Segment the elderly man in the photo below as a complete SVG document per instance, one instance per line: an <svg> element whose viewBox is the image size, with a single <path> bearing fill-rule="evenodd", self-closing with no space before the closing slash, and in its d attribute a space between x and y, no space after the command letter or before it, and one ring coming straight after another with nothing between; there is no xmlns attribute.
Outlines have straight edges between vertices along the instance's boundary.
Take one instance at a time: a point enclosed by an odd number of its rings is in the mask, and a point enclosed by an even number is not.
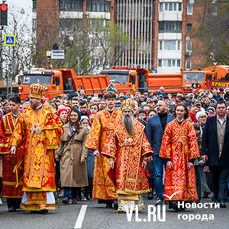
<svg viewBox="0 0 229 229"><path fill-rule="evenodd" d="M143 200L143 196L139 194L141 194L150 192L150 188L143 168L147 167L146 166L146 160L150 161L152 158L152 154L153 152L144 132L145 127L141 124L135 119L133 113L135 104L132 100L128 99L123 101L121 105L122 111L122 118L116 125L110 137L108 142L103 150L102 154L111 159L109 164L111 169L109 174L110 178L111 171L115 171L116 187L116 192L118 195L118 211L122 212L131 209L131 205L138 206L138 210L144 208Z"/></svg>
<svg viewBox="0 0 229 229"><path fill-rule="evenodd" d="M165 90L164 87L160 87L159 90L159 92L155 93L159 96L162 95L163 97L167 95L166 94L164 91Z"/></svg>

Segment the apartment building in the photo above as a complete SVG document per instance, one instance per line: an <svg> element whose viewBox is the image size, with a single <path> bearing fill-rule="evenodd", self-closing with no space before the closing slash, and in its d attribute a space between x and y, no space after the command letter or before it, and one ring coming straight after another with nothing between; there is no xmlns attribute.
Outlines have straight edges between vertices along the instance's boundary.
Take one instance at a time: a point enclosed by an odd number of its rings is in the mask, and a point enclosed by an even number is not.
<svg viewBox="0 0 229 229"><path fill-rule="evenodd" d="M97 17L118 23L122 26L123 32L129 36L130 40L129 45L125 52L121 53L121 57L118 64L124 66L136 67L138 66L153 69L160 73L167 72L178 72L182 69L192 69L193 66L198 66L198 57L193 55L193 48L195 42L190 35L193 25L198 25L199 21L199 14L203 8L205 0L150 0L33 0L33 18L37 41L39 40L42 35L41 31L42 29L41 23L45 17L39 17L40 12L50 15L56 15L53 23L53 31L57 40L62 21L68 19L77 20L81 20L86 17ZM95 61L99 62L99 57ZM49 21L51 18L46 17Z"/></svg>

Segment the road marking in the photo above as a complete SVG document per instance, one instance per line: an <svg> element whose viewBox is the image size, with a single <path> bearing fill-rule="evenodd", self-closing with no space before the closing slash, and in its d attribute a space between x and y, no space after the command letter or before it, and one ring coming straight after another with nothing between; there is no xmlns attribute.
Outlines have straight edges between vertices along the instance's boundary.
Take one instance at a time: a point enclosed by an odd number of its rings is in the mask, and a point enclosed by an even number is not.
<svg viewBox="0 0 229 229"><path fill-rule="evenodd" d="M81 209L80 211L75 225L74 228L81 228L82 226L82 225L86 211L87 207L87 205L83 205L82 204Z"/></svg>

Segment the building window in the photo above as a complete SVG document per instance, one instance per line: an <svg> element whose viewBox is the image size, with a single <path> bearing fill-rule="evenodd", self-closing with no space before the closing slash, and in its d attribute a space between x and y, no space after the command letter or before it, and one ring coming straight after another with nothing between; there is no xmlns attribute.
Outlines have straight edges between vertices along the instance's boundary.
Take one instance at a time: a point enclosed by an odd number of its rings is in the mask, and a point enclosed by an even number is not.
<svg viewBox="0 0 229 229"><path fill-rule="evenodd" d="M164 41L164 50L176 50L176 41L174 40L170 40L172 41Z"/></svg>
<svg viewBox="0 0 229 229"><path fill-rule="evenodd" d="M177 60L177 67L181 67L181 60Z"/></svg>
<svg viewBox="0 0 229 229"><path fill-rule="evenodd" d="M36 12L36 5L37 1L35 0L33 0L33 12Z"/></svg>
<svg viewBox="0 0 229 229"><path fill-rule="evenodd" d="M98 1L94 1L90 0L92 1L87 1L87 11L102 12L110 12L110 2L104 2L106 3L102 2L102 3ZM120 12L123 13L123 11Z"/></svg>
<svg viewBox="0 0 229 229"><path fill-rule="evenodd" d="M160 7L159 8L162 13L163 10L163 3L160 3Z"/></svg>
<svg viewBox="0 0 229 229"><path fill-rule="evenodd" d="M159 41L159 50L162 50L162 41Z"/></svg>
<svg viewBox="0 0 229 229"><path fill-rule="evenodd" d="M187 25L187 33L190 33L192 30L192 25L193 24L189 23Z"/></svg>
<svg viewBox="0 0 229 229"><path fill-rule="evenodd" d="M167 67L167 60L165 59L163 59L163 67Z"/></svg>
<svg viewBox="0 0 229 229"><path fill-rule="evenodd" d="M35 30L36 30L36 24L37 20L35 19L34 18L32 22L33 22L32 28Z"/></svg>
<svg viewBox="0 0 229 229"><path fill-rule="evenodd" d="M144 12L143 10L144 13L144 17L151 17L151 7L144 7Z"/></svg>
<svg viewBox="0 0 229 229"><path fill-rule="evenodd" d="M192 69L191 68L191 61L189 60L187 61L186 62L186 70Z"/></svg>
<svg viewBox="0 0 229 229"><path fill-rule="evenodd" d="M162 21L160 22L159 23L159 32L181 32L182 30L182 22L180 21Z"/></svg>
<svg viewBox="0 0 229 229"><path fill-rule="evenodd" d="M110 2L106 2L105 5L105 12L110 12Z"/></svg>
<svg viewBox="0 0 229 229"><path fill-rule="evenodd" d="M192 42L186 42L186 52L192 52Z"/></svg>
<svg viewBox="0 0 229 229"><path fill-rule="evenodd" d="M158 62L158 67L162 67L162 59L159 59Z"/></svg>
<svg viewBox="0 0 229 229"><path fill-rule="evenodd" d="M172 60L172 66L175 67L176 65L176 60Z"/></svg>
<svg viewBox="0 0 229 229"><path fill-rule="evenodd" d="M165 3L165 11L169 10L168 9L168 3Z"/></svg>
<svg viewBox="0 0 229 229"><path fill-rule="evenodd" d="M182 11L182 3L178 3L178 11Z"/></svg>
<svg viewBox="0 0 229 229"><path fill-rule="evenodd" d="M172 11L173 10L173 6L172 8L173 4L171 3L169 3L169 11Z"/></svg>
<svg viewBox="0 0 229 229"><path fill-rule="evenodd" d="M178 50L180 50L180 43L182 42L178 41L177 51Z"/></svg>
<svg viewBox="0 0 229 229"><path fill-rule="evenodd" d="M171 59L168 59L168 67L171 67Z"/></svg>
<svg viewBox="0 0 229 229"><path fill-rule="evenodd" d="M192 15L193 13L193 5L187 5L187 15Z"/></svg>
<svg viewBox="0 0 229 229"><path fill-rule="evenodd" d="M83 2L78 0L60 0L59 2L59 6L60 10L75 11L83 11Z"/></svg>
<svg viewBox="0 0 229 229"><path fill-rule="evenodd" d="M177 9L177 3L173 3L174 7L174 11L178 10Z"/></svg>

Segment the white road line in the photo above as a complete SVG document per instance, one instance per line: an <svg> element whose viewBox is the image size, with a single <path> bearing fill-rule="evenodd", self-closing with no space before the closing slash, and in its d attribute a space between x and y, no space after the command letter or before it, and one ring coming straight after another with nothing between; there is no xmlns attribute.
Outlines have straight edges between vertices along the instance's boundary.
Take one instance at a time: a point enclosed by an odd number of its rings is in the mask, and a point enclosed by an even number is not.
<svg viewBox="0 0 229 229"><path fill-rule="evenodd" d="M83 205L82 204L81 209L80 211L75 225L74 228L81 228L82 226L82 225L86 211L87 207L87 205Z"/></svg>

